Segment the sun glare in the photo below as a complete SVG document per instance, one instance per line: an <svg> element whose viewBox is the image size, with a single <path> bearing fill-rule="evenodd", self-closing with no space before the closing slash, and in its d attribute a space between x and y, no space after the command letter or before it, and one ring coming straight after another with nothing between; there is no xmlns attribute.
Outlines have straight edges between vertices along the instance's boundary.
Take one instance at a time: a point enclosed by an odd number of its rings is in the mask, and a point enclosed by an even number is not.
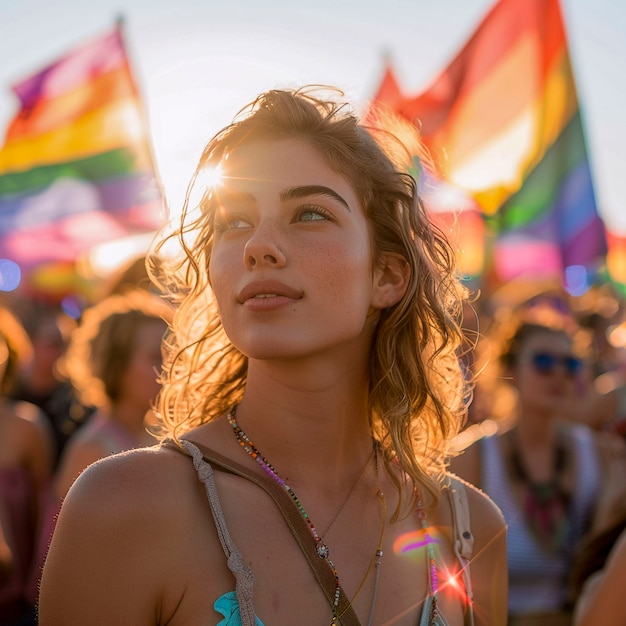
<svg viewBox="0 0 626 626"><path fill-rule="evenodd" d="M204 188L214 187L222 184L223 172L222 166L218 165L216 166L204 168L200 173L197 184Z"/></svg>
<svg viewBox="0 0 626 626"><path fill-rule="evenodd" d="M188 204L188 212L197 209L200 205L202 199L209 189L213 189L221 184L224 176L223 170L219 165L205 168L198 173L189 193Z"/></svg>

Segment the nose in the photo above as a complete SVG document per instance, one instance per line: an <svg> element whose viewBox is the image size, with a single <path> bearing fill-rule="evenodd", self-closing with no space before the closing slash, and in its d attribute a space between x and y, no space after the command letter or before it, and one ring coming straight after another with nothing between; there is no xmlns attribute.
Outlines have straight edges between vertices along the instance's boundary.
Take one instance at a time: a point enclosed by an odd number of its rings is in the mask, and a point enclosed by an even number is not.
<svg viewBox="0 0 626 626"><path fill-rule="evenodd" d="M254 232L247 242L244 249L244 263L249 268L253 268L262 266L279 267L284 266L286 259L285 255L278 242L278 233L276 227L268 223L264 223L258 225Z"/></svg>

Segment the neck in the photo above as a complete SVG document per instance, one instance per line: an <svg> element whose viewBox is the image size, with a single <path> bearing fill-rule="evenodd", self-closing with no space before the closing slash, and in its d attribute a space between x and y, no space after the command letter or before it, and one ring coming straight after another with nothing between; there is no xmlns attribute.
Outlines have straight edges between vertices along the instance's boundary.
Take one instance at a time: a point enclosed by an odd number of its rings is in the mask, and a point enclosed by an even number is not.
<svg viewBox="0 0 626 626"><path fill-rule="evenodd" d="M523 445L546 446L551 446L555 437L555 423L553 416L528 412L522 412L519 417L515 428L517 440Z"/></svg>
<svg viewBox="0 0 626 626"><path fill-rule="evenodd" d="M522 418L519 424L511 433L512 437L510 441L511 451L511 459L521 467L517 467L516 473L526 476L525 480L530 480L537 483L545 482L553 479L555 471L555 461L558 455L557 446L557 438L554 426L550 423L548 428L540 428L528 423Z"/></svg>
<svg viewBox="0 0 626 626"><path fill-rule="evenodd" d="M123 403L117 403L110 406L104 413L109 419L117 424L139 443L149 443L152 437L146 432L147 424L146 418L149 412L140 413L135 407L131 407Z"/></svg>
<svg viewBox="0 0 626 626"><path fill-rule="evenodd" d="M314 447L317 455L332 456L363 443L367 450L371 450L371 434L368 417L368 394L369 380L366 368L358 364L347 368L344 363L339 366L325 359L309 360L302 362L262 362L250 361L245 391L238 414L241 425L255 430L255 438L264 437L266 432L270 435L271 447L276 448L281 440L290 446L306 443L308 447Z"/></svg>
<svg viewBox="0 0 626 626"><path fill-rule="evenodd" d="M255 402L247 393L237 409L237 423L259 450L277 470L281 477L301 489L323 490L328 498L345 492L346 484L351 482L372 455L372 435L367 416L367 406L363 403L344 404L337 402L322 402L320 398L309 401L300 397L292 399L287 397L278 402Z"/></svg>

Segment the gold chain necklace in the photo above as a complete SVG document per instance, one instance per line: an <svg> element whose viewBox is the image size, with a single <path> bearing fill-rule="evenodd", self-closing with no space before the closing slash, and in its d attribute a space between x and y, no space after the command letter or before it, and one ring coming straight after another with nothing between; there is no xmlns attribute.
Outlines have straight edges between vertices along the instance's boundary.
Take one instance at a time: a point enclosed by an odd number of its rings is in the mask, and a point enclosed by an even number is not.
<svg viewBox="0 0 626 626"><path fill-rule="evenodd" d="M376 445L374 441L372 452L363 467L349 491L336 512L332 517L325 530L320 533L321 535L326 536L337 519L364 475L373 457L375 459L376 471L378 471L377 464L377 456Z"/></svg>

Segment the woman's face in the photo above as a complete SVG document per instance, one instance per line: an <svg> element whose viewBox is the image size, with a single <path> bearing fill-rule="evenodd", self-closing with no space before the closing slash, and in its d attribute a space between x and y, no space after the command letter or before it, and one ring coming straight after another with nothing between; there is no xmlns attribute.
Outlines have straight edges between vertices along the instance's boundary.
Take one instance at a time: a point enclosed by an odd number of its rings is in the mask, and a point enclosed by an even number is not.
<svg viewBox="0 0 626 626"><path fill-rule="evenodd" d="M216 213L216 234L209 271L224 327L232 343L250 359L295 358L330 351L345 355L353 348L361 357L369 347L374 326L371 306L376 289L368 222L356 193L351 184L329 166L313 147L303 140L289 139L254 143L238 148L223 165L223 179L215 191L220 203Z"/></svg>
<svg viewBox="0 0 626 626"><path fill-rule="evenodd" d="M122 395L127 403L131 401L137 406L138 416L142 415L151 407L161 387L157 381L157 375L160 371L162 362L161 343L166 327L165 323L158 319L150 319L142 322L137 328L134 339L134 346L131 357L121 382L122 388Z"/></svg>
<svg viewBox="0 0 626 626"><path fill-rule="evenodd" d="M528 408L551 414L558 415L572 408L571 402L575 399L583 363L573 355L571 342L566 335L548 331L534 333L528 336L522 346L516 362L514 375L521 402Z"/></svg>

